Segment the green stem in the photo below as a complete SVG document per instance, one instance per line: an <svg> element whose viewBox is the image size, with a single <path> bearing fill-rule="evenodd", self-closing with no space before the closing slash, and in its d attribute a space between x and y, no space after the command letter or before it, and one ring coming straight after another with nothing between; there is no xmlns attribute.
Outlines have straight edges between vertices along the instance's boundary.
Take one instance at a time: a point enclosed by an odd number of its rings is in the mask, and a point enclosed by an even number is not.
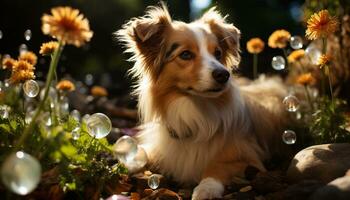
<svg viewBox="0 0 350 200"><path fill-rule="evenodd" d="M34 116L28 126L25 128L23 133L20 138L16 144L15 148L16 152L22 146L24 142L32 131L35 125L36 121L36 120L39 116L44 106L47 99L52 80L58 64L59 58L63 49L63 43L59 41L59 45L58 47L55 51L52 57L46 82L45 89L44 97L43 98L39 104Z"/></svg>
<svg viewBox="0 0 350 200"><path fill-rule="evenodd" d="M286 63L285 61L286 65L285 63L287 70L289 65L287 52L285 48L281 49L283 50L283 52L285 59Z"/></svg>
<svg viewBox="0 0 350 200"><path fill-rule="evenodd" d="M325 70L321 70L321 90L323 95L326 95L326 75L324 71ZM323 37L322 40L322 54L325 55L327 50L327 38Z"/></svg>
<svg viewBox="0 0 350 200"><path fill-rule="evenodd" d="M331 71L328 66L327 64L325 67L325 68L328 72L327 77L328 75L329 88L332 102L333 104L333 92L331 78Z"/></svg>
<svg viewBox="0 0 350 200"><path fill-rule="evenodd" d="M301 68L301 71L304 73L308 72L307 71L306 67L303 65L301 61L298 61L299 64Z"/></svg>
<svg viewBox="0 0 350 200"><path fill-rule="evenodd" d="M258 54L253 54L253 78L256 79L257 77L258 71L257 73L258 63Z"/></svg>
<svg viewBox="0 0 350 200"><path fill-rule="evenodd" d="M304 86L306 93L307 97L310 107L312 110L313 112L314 108L310 95L308 88L307 84L306 86L305 84Z"/></svg>

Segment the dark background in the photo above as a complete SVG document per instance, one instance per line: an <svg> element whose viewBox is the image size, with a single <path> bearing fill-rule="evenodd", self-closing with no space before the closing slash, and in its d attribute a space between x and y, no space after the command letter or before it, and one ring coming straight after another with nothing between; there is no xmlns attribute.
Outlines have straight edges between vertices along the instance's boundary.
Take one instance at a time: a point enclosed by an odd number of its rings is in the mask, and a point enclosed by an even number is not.
<svg viewBox="0 0 350 200"><path fill-rule="evenodd" d="M92 74L94 79L90 84L96 84L105 86L114 94L128 93L132 81L126 76L126 71L132 65L127 61L127 56L123 54L121 47L113 37L112 33L120 28L122 24L132 17L143 15L146 6L155 5L159 2L155 0L73 0L66 1L62 0L2 0L0 6L0 30L4 33L0 43L0 54L9 54L13 57L18 57L18 49L21 44L26 44L31 51L38 53L41 43L51 40L48 36L44 36L41 31L41 16L45 13L49 13L51 8L57 6L68 5L78 9L89 19L91 29L95 32L91 42L79 49L73 46L66 46L58 68L58 76L63 77L69 75L75 79L84 81L87 74ZM233 23L242 31L241 47L243 56L239 72L246 76L251 77L252 56L246 52L245 45L247 40L253 37L261 37L266 43L269 36L274 30L283 28L290 31L292 35L304 35L304 30L301 13L304 1L298 0L291 1L285 0L226 0L224 1L211 1L210 6L216 5L221 12L229 15L228 21ZM166 2L173 18L178 20L189 21L198 17L206 9L196 8L191 0L170 0ZM268 72L275 73L270 66L270 59L277 54L281 54L280 50L269 49L266 44L265 50L259 57L259 72ZM37 67L37 73L38 79L42 79L48 68L49 62L48 58L40 58ZM28 29L32 30L32 37L30 41L24 40L24 32Z"/></svg>

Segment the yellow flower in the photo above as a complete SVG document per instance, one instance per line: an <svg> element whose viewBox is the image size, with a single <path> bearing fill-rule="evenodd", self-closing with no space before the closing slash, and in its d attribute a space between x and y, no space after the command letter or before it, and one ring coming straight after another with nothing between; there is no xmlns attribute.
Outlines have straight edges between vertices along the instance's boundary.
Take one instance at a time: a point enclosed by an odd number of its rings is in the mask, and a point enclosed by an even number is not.
<svg viewBox="0 0 350 200"><path fill-rule="evenodd" d="M311 85L315 83L316 81L316 80L312 75L311 73L306 73L301 75L297 78L296 82L303 85Z"/></svg>
<svg viewBox="0 0 350 200"><path fill-rule="evenodd" d="M62 80L58 83L57 83L56 87L58 90L67 91L73 91L75 90L75 86L71 81L67 80Z"/></svg>
<svg viewBox="0 0 350 200"><path fill-rule="evenodd" d="M279 30L277 30L273 32L270 36L268 40L268 46L270 46L272 48L282 48L286 47L289 40L291 36L291 34L287 31L283 29Z"/></svg>
<svg viewBox="0 0 350 200"><path fill-rule="evenodd" d="M42 55L49 55L53 53L58 47L59 43L58 45L58 42L54 41L50 41L50 42L43 43L40 48L39 54L40 53Z"/></svg>
<svg viewBox="0 0 350 200"><path fill-rule="evenodd" d="M19 71L12 71L12 73L10 79L10 83L14 84L21 83L25 82L26 80L35 79L35 76L33 71L27 70L21 70Z"/></svg>
<svg viewBox="0 0 350 200"><path fill-rule="evenodd" d="M3 59L2 62L2 68L5 69L12 69L15 64L16 64L16 60L13 59L9 57L7 57Z"/></svg>
<svg viewBox="0 0 350 200"><path fill-rule="evenodd" d="M258 54L263 51L265 43L264 45L264 42L259 38L253 38L249 40L246 45L247 45L247 49L249 53L256 54Z"/></svg>
<svg viewBox="0 0 350 200"><path fill-rule="evenodd" d="M28 52L21 53L19 57L18 56L18 60L21 60L26 61L31 64L34 65L37 63L37 56L35 55L36 54L30 51L26 51Z"/></svg>
<svg viewBox="0 0 350 200"><path fill-rule="evenodd" d="M51 10L52 15L44 14L41 19L42 21L42 29L43 33L47 35L51 35L52 37L56 38L66 44L71 44L79 47L90 40L93 35L93 33L90 29L88 20L81 14L80 15L79 10L68 7L56 7Z"/></svg>
<svg viewBox="0 0 350 200"><path fill-rule="evenodd" d="M296 50L291 53L288 57L288 61L291 63L293 63L299 61L305 56L305 51L302 49L298 49L300 50Z"/></svg>
<svg viewBox="0 0 350 200"><path fill-rule="evenodd" d="M16 62L15 63L12 68L13 71L34 71L35 67L32 64L25 60L20 60Z"/></svg>
<svg viewBox="0 0 350 200"><path fill-rule="evenodd" d="M91 90L91 94L96 97L108 96L108 93L106 89L100 86L93 86Z"/></svg>
<svg viewBox="0 0 350 200"><path fill-rule="evenodd" d="M321 10L320 12L316 13L313 14L307 22L307 24L306 37L311 40L317 40L315 39L326 37L331 34L335 32L338 28L339 23L337 19L329 14L328 10Z"/></svg>
<svg viewBox="0 0 350 200"><path fill-rule="evenodd" d="M324 54L320 56L318 60L317 65L320 65L318 66L323 67L324 65L328 65L331 61L332 60L332 56L328 54Z"/></svg>

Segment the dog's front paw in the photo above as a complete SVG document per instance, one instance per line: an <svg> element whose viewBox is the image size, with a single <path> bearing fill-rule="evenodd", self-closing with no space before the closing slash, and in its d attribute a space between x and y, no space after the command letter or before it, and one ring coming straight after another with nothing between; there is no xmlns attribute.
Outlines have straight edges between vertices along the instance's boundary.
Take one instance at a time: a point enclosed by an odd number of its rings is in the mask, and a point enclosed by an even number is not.
<svg viewBox="0 0 350 200"><path fill-rule="evenodd" d="M198 186L194 188L193 194L192 196L192 200L201 200L208 199L221 198L224 192L224 188L223 184L219 181L213 178L206 178L202 180Z"/></svg>

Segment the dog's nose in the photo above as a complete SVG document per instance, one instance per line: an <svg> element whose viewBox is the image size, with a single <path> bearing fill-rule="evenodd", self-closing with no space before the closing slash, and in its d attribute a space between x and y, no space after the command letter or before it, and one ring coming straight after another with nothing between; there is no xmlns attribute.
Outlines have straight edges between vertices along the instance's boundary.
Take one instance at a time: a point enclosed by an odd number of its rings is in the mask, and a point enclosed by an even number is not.
<svg viewBox="0 0 350 200"><path fill-rule="evenodd" d="M212 72L212 76L215 80L217 82L221 84L223 84L227 82L229 78L230 74L227 70L223 69L216 69Z"/></svg>

